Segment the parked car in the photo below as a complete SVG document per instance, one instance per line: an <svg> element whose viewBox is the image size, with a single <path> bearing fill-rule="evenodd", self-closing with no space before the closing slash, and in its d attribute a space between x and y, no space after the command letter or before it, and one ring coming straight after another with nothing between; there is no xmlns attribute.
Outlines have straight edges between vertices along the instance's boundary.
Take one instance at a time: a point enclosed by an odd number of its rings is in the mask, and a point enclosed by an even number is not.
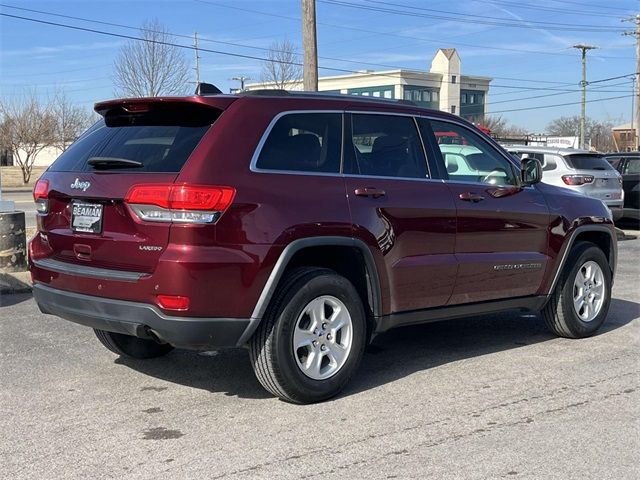
<svg viewBox="0 0 640 480"><path fill-rule="evenodd" d="M605 157L610 163L622 176L624 195L624 212L622 216L640 221L640 152L628 152L624 153L608 153Z"/></svg>
<svg viewBox="0 0 640 480"><path fill-rule="evenodd" d="M380 99L271 91L233 95L204 95L179 98L122 99L97 103L95 109L103 118L57 159L38 181L33 192L38 210L38 231L28 248L34 295L41 311L93 328L103 345L120 356L156 358L178 347L194 349L247 346L256 376L265 389L284 400L300 403L321 401L337 394L355 373L367 343L376 335L398 326L511 310L542 311L547 325L557 335L574 339L594 334L606 318L618 251L611 213L600 201L540 182L541 166L535 158L519 162L471 124L451 114ZM454 170L445 160L453 148L442 132L454 132L467 165Z"/></svg>
<svg viewBox="0 0 640 480"><path fill-rule="evenodd" d="M521 146L508 146L507 150L521 158L534 158L539 160L543 167L543 182L549 184L571 189L582 194L602 200L612 211L616 221L622 217L624 198L624 192L622 188L622 179L620 175L606 160L602 154L583 150L566 148Z"/></svg>

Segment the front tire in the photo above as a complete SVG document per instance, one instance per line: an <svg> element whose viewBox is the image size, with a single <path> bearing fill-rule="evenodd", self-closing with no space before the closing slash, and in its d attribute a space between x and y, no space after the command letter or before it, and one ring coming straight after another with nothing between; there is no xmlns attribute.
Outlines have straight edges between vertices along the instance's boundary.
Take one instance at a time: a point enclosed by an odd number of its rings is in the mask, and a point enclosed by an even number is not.
<svg viewBox="0 0 640 480"><path fill-rule="evenodd" d="M94 329L94 331L99 341L109 350L121 356L138 359L145 359L156 358L165 355L174 349L170 344L160 344L153 341L123 334Z"/></svg>
<svg viewBox="0 0 640 480"><path fill-rule="evenodd" d="M593 335L603 323L607 315L611 299L612 275L607 258L600 248L589 242L580 242L572 250L556 287L542 313L546 324L551 331L559 336L567 338L583 338Z"/></svg>
<svg viewBox="0 0 640 480"><path fill-rule="evenodd" d="M328 269L305 267L291 271L284 279L250 343L250 356L255 373L262 386L275 396L292 403L314 403L333 397L341 391L358 367L364 351L366 340L366 319L363 304L355 288L349 280Z"/></svg>

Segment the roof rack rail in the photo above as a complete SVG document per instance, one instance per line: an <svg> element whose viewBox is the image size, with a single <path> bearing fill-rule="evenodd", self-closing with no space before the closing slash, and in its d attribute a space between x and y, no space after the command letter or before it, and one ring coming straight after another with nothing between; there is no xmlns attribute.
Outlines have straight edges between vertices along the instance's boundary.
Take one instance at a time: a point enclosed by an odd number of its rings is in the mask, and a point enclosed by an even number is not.
<svg viewBox="0 0 640 480"><path fill-rule="evenodd" d="M328 92L290 91L279 89L258 89L256 90L247 90L237 93L241 96L263 96L267 97L272 96L289 96L327 98L336 98L347 99L351 101L375 102L386 103L392 102L412 106L418 106L417 104L409 100L401 99L393 99L377 97L352 95L334 92Z"/></svg>
<svg viewBox="0 0 640 480"><path fill-rule="evenodd" d="M195 95L201 96L199 95L214 94L222 94L223 92L214 85L209 83L201 82L196 85Z"/></svg>
<svg viewBox="0 0 640 480"><path fill-rule="evenodd" d="M289 91L281 89L258 89L254 90L245 90L237 94L243 96L286 96L291 94Z"/></svg>

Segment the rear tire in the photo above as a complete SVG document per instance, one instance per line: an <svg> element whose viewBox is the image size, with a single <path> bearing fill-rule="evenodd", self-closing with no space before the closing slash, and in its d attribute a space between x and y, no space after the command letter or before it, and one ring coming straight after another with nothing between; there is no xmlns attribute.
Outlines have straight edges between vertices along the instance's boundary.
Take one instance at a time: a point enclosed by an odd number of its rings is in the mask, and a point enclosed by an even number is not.
<svg viewBox="0 0 640 480"><path fill-rule="evenodd" d="M556 287L542 313L547 327L556 335L567 338L583 338L593 335L603 323L607 315L611 298L611 271L606 257L602 250L592 243L588 242L580 242L573 247Z"/></svg>
<svg viewBox="0 0 640 480"><path fill-rule="evenodd" d="M358 367L364 351L366 340L366 317L361 299L352 283L332 270L312 267L305 267L291 271L283 280L250 343L250 357L257 379L266 390L285 401L302 404L322 401L337 395L350 379Z"/></svg>
<svg viewBox="0 0 640 480"><path fill-rule="evenodd" d="M167 354L174 348L168 344L159 344L151 340L143 339L133 336L94 329L94 331L99 341L109 350L118 355L131 358L140 359L145 359L156 358Z"/></svg>

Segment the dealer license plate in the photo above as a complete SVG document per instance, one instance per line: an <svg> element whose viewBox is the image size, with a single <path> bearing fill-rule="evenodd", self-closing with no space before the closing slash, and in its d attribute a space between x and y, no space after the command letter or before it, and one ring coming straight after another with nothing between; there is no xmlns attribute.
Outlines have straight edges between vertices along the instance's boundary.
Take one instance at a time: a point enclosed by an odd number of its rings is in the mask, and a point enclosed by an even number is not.
<svg viewBox="0 0 640 480"><path fill-rule="evenodd" d="M102 229L103 209L103 204L80 202L77 201L72 203L71 222L71 227L74 232L91 233L101 233Z"/></svg>

